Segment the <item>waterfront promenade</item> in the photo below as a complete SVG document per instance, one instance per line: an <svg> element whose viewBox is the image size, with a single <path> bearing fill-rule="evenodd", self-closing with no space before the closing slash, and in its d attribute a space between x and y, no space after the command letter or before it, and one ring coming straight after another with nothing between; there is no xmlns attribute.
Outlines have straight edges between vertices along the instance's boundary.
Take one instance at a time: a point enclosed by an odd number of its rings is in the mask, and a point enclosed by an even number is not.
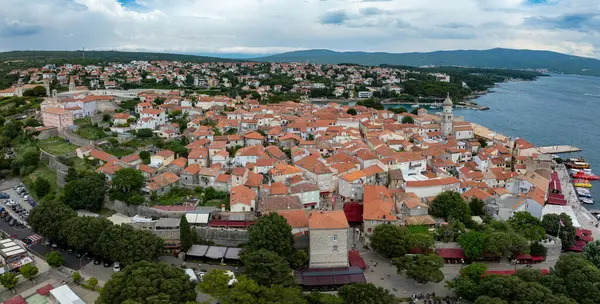
<svg viewBox="0 0 600 304"><path fill-rule="evenodd" d="M598 239L600 235L600 229L596 226L599 222L594 215L593 215L579 202L573 185L567 170L564 164L558 164L556 167L560 180L564 195L568 205L572 208L582 228L591 230L593 235L595 239Z"/></svg>
<svg viewBox="0 0 600 304"><path fill-rule="evenodd" d="M559 145L557 146L536 147L542 154L554 154L567 153L578 152L582 151L581 149L574 146L566 145Z"/></svg>

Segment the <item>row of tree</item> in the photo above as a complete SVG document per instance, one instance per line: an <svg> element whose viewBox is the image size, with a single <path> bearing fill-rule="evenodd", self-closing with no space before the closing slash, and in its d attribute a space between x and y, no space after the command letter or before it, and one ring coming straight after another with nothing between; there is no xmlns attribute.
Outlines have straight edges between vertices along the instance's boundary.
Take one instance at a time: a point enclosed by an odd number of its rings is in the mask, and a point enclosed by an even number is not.
<svg viewBox="0 0 600 304"><path fill-rule="evenodd" d="M32 228L43 236L81 251L89 252L115 260L127 265L132 264L140 260L153 261L157 259L163 250L163 241L159 238L146 231L137 230L128 225L117 226L106 219L97 217L78 217L75 211L64 204L56 201L49 201L42 203L31 211L28 221Z"/></svg>
<svg viewBox="0 0 600 304"><path fill-rule="evenodd" d="M448 287L452 289L457 296L478 304L513 304L530 303L553 304L591 304L600 303L600 270L582 255L571 253L561 255L555 266L550 270L550 274L543 276L539 269L520 269L512 276L483 275L487 269L486 265L474 263L461 269L461 276L449 282Z"/></svg>

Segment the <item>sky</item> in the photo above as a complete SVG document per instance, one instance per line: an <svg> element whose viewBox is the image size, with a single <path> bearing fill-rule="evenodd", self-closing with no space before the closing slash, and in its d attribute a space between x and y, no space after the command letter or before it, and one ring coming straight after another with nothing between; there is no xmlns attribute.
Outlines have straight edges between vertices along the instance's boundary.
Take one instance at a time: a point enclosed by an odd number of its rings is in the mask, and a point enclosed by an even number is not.
<svg viewBox="0 0 600 304"><path fill-rule="evenodd" d="M104 50L151 51L198 54L226 57L230 56L245 57L307 49L328 49L340 51L403 52L422 52L440 50L507 48L549 50L580 56L600 58L600 0L267 0L0 0L0 51L19 50Z"/></svg>

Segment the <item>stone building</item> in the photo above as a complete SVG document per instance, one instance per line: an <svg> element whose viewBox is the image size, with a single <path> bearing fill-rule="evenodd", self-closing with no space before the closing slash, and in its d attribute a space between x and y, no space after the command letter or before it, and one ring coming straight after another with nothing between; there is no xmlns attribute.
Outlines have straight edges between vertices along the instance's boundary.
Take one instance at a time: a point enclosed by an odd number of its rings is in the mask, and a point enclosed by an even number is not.
<svg viewBox="0 0 600 304"><path fill-rule="evenodd" d="M349 263L348 258L348 241L349 225L343 211L325 211L313 212L309 213L310 253L309 268L315 268L348 267Z"/></svg>

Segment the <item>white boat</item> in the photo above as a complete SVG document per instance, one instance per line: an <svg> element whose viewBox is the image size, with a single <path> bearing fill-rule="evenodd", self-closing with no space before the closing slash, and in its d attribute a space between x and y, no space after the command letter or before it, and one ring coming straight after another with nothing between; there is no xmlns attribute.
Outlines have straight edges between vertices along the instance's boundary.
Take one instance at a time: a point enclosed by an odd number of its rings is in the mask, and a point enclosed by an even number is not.
<svg viewBox="0 0 600 304"><path fill-rule="evenodd" d="M590 193L591 193L589 189L587 188L579 187L575 187L575 190L579 192Z"/></svg>
<svg viewBox="0 0 600 304"><path fill-rule="evenodd" d="M592 198L591 194L589 193L577 192L577 195L581 198Z"/></svg>
<svg viewBox="0 0 600 304"><path fill-rule="evenodd" d="M434 104L430 105L430 109L436 109L441 108L441 105L438 103L432 103Z"/></svg>
<svg viewBox="0 0 600 304"><path fill-rule="evenodd" d="M412 104L411 108L417 108L420 106L417 104L413 105Z"/></svg>
<svg viewBox="0 0 600 304"><path fill-rule="evenodd" d="M580 202L586 204L594 204L594 203L593 199L589 198L580 198Z"/></svg>

